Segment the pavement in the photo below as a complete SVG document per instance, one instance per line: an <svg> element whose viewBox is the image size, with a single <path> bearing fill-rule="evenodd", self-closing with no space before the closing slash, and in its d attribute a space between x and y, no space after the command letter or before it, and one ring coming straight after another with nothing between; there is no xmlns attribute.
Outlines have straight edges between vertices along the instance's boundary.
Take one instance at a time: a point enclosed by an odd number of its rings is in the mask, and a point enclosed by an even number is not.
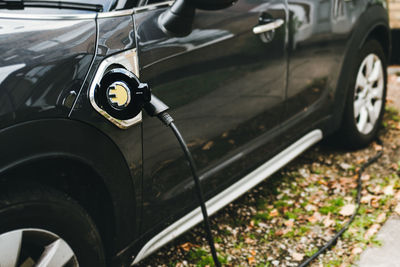
<svg viewBox="0 0 400 267"><path fill-rule="evenodd" d="M363 251L360 257L360 259L356 266L363 267L400 267L400 216L396 215L392 215L385 223L378 233L376 239L382 243L382 246L378 247L370 247ZM393 66L388 69L388 81L387 104L400 110L400 66Z"/></svg>
<svg viewBox="0 0 400 267"><path fill-rule="evenodd" d="M370 247L365 250L361 255L360 260L357 266L364 267L400 267L400 255L399 251L400 245L400 218L397 214L388 219L377 235L377 240L380 240L382 242L382 246L378 247Z"/></svg>

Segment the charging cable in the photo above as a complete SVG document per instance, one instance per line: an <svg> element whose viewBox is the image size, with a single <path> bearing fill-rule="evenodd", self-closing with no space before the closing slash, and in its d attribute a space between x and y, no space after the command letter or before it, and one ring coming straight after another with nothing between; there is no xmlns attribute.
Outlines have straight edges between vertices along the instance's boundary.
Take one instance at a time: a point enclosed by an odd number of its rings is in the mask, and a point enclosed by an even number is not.
<svg viewBox="0 0 400 267"><path fill-rule="evenodd" d="M360 207L361 194L362 186L362 181L361 177L366 168L378 160L383 154L383 149L377 153L361 166L357 172L357 191L356 202L357 206L354 212L350 218L344 226L323 246L315 253L299 265L299 267L303 267L307 266L315 259L321 254L325 252L329 248L337 241L348 228L355 218L357 214ZM382 146L382 143L378 138L377 143Z"/></svg>
<svg viewBox="0 0 400 267"><path fill-rule="evenodd" d="M209 221L209 218L206 207L202 188L200 182L197 172L195 163L190 151L184 139L176 126L172 117L166 112L170 108L163 103L163 102L153 95L151 95L151 101L145 104L144 108L150 116L157 116L166 126L170 127L176 137L177 138L189 164L195 184L195 186L203 217L204 221L204 228L211 252L215 266L220 267L221 265L218 259L212 234Z"/></svg>

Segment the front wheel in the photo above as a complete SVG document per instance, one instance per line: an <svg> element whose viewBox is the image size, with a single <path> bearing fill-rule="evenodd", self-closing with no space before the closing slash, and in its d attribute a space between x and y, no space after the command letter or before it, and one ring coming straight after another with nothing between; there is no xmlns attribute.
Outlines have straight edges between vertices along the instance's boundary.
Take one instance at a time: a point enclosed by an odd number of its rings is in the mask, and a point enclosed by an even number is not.
<svg viewBox="0 0 400 267"><path fill-rule="evenodd" d="M19 187L1 188L0 193L0 266L10 267L19 266L27 267L34 266L74 267L81 266L105 266L104 254L100 236L93 222L87 213L73 200L63 193L48 188L38 187Z"/></svg>
<svg viewBox="0 0 400 267"><path fill-rule="evenodd" d="M387 76L386 69L387 67L384 53L380 43L375 40L369 40L358 53L356 63L352 70L352 78L348 88L348 93L341 128L339 132L342 143L351 148L360 148L369 144L376 136L380 126L383 117L386 94L386 88Z"/></svg>

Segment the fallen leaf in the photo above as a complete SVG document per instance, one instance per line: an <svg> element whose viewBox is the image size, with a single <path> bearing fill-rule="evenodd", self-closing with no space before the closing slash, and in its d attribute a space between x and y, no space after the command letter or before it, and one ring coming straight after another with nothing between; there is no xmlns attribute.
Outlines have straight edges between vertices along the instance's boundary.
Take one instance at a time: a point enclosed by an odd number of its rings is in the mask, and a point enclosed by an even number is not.
<svg viewBox="0 0 400 267"><path fill-rule="evenodd" d="M397 163L392 163L391 166L392 169L396 171L396 169L397 171L399 167Z"/></svg>
<svg viewBox="0 0 400 267"><path fill-rule="evenodd" d="M325 218L323 222L324 226L325 227L329 227L334 224L335 221L330 218L330 214L326 217Z"/></svg>
<svg viewBox="0 0 400 267"><path fill-rule="evenodd" d="M250 238L246 238L244 242L247 244L254 244L255 242L256 241Z"/></svg>
<svg viewBox="0 0 400 267"><path fill-rule="evenodd" d="M318 212L314 212L314 214L310 217L308 219L309 222L314 223L319 222L322 218L321 214Z"/></svg>
<svg viewBox="0 0 400 267"><path fill-rule="evenodd" d="M347 170L351 168L353 166L347 163L343 163L345 162L339 164L339 165L343 170Z"/></svg>
<svg viewBox="0 0 400 267"><path fill-rule="evenodd" d="M271 217L275 217L279 215L279 213L277 209L272 209L274 210L270 211L269 216Z"/></svg>
<svg viewBox="0 0 400 267"><path fill-rule="evenodd" d="M364 239L368 239L367 240L371 238L372 236L376 234L380 227L380 225L378 224L373 224L366 232L364 235Z"/></svg>
<svg viewBox="0 0 400 267"><path fill-rule="evenodd" d="M362 248L358 247L356 247L352 249L352 254L355 255L360 254L362 252Z"/></svg>
<svg viewBox="0 0 400 267"><path fill-rule="evenodd" d="M254 257L256 255L256 251L252 250L250 252Z"/></svg>
<svg viewBox="0 0 400 267"><path fill-rule="evenodd" d="M305 210L308 211L315 211L319 209L314 205L310 204L309 204L308 203L305 207Z"/></svg>
<svg viewBox="0 0 400 267"><path fill-rule="evenodd" d="M373 195L369 194L368 195L362 196L361 200L359 201L364 204L369 204L374 197Z"/></svg>
<svg viewBox="0 0 400 267"><path fill-rule="evenodd" d="M394 195L393 185L389 185L387 186L383 189L383 193L388 196L390 196Z"/></svg>
<svg viewBox="0 0 400 267"><path fill-rule="evenodd" d="M248 257L247 259L249 264L251 265L251 264L255 263L255 258L253 257Z"/></svg>
<svg viewBox="0 0 400 267"><path fill-rule="evenodd" d="M185 243L180 245L179 247L185 251L187 252L190 251L191 248L194 247L195 247L195 245L189 242L187 242Z"/></svg>
<svg viewBox="0 0 400 267"><path fill-rule="evenodd" d="M394 197L396 200L400 200L400 191L397 191Z"/></svg>
<svg viewBox="0 0 400 267"><path fill-rule="evenodd" d="M370 175L366 174L364 174L361 176L361 180L363 181L367 181L370 180Z"/></svg>
<svg viewBox="0 0 400 267"><path fill-rule="evenodd" d="M384 148L382 146L375 143L373 143L373 148L374 146L375 151L380 151Z"/></svg>
<svg viewBox="0 0 400 267"><path fill-rule="evenodd" d="M294 224L293 220L288 220L284 222L285 226L290 227L290 228L293 227Z"/></svg>
<svg viewBox="0 0 400 267"><path fill-rule="evenodd" d="M343 206L339 213L341 214L339 215L345 216L349 216L353 214L356 208L357 207L353 204L348 204L344 206Z"/></svg>
<svg viewBox="0 0 400 267"><path fill-rule="evenodd" d="M386 214L384 213L382 213L378 215L376 219L377 224L378 223L381 223L385 221L386 219Z"/></svg>
<svg viewBox="0 0 400 267"><path fill-rule="evenodd" d="M202 150L208 150L213 146L214 142L212 141L210 141L206 143L202 148Z"/></svg>
<svg viewBox="0 0 400 267"><path fill-rule="evenodd" d="M396 206L394 211L399 215L400 215L400 203L398 204L396 205L398 206Z"/></svg>
<svg viewBox="0 0 400 267"><path fill-rule="evenodd" d="M304 254L295 252L291 254L293 255L292 256L293 260L298 261L302 261L304 257Z"/></svg>

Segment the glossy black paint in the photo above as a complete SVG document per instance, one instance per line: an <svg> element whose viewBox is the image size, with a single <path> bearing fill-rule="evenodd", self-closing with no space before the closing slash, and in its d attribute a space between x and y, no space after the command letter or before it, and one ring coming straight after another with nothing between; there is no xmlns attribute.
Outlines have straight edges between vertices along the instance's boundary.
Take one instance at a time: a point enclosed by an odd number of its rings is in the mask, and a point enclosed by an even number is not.
<svg viewBox="0 0 400 267"><path fill-rule="evenodd" d="M0 60L0 127L5 127L23 121L40 118L57 117L64 117L68 115L75 96L80 90L94 54L96 31L96 26L94 20L41 20L9 19L1 18L0 37L0 52L2 56Z"/></svg>
<svg viewBox="0 0 400 267"><path fill-rule="evenodd" d="M199 169L206 198L211 197L269 158L280 149L277 145L282 142L277 134L284 108L287 62L285 37L288 29L284 26L278 29L272 41L266 41L264 36L257 36L252 33L252 28L257 25L261 15L268 15L276 19L286 20L288 15L285 11L285 5L278 1L261 1L261 3L249 3L243 0L233 7L215 12L197 11L192 33L185 37L170 37L162 32L155 23L164 9L146 12L135 16L139 42L138 47L141 79L149 83L154 94L170 106L172 114L190 146ZM163 127L158 121L145 117L143 124L144 137L143 141L144 151L144 212L142 232L146 232L154 226L154 221L160 222L160 228L177 219L177 214L185 213L196 207L196 199L193 190L193 182L186 161L174 136ZM154 213L154 208L160 212ZM257 12L251 11L258 8Z"/></svg>
<svg viewBox="0 0 400 267"><path fill-rule="evenodd" d="M335 131L341 120L350 69L356 52L369 37L381 41L388 58L390 54L390 37L384 1L305 0L300 1L272 0L240 0L235 6L217 11L196 11L192 33L184 37L171 36L164 33L157 23L158 16L168 7L161 6L135 13L108 17L42 19L21 17L21 14L65 14L65 10L52 9L0 10L0 30L0 150L9 152L0 155L0 183L9 182L10 174L41 162L78 162L93 171L93 177L81 182L105 186L104 199L109 199L110 215L104 218L110 231L103 233L110 265L119 266L129 265L142 246L157 233L196 206L191 177L178 143L172 133L158 121L144 115L143 122L125 130L119 129L95 111L89 102L88 93L89 87L102 60L119 52L136 48L139 58L140 80L149 83L155 94L169 105L177 124L187 141L198 165L207 199L212 197L311 130L319 127L327 135ZM265 20L281 18L285 23L272 34L253 35L252 28ZM90 1L103 6L105 11L135 7L139 1ZM70 10L69 14L94 15L88 11ZM46 183L34 175L28 179ZM57 182L57 172L51 172Z"/></svg>

